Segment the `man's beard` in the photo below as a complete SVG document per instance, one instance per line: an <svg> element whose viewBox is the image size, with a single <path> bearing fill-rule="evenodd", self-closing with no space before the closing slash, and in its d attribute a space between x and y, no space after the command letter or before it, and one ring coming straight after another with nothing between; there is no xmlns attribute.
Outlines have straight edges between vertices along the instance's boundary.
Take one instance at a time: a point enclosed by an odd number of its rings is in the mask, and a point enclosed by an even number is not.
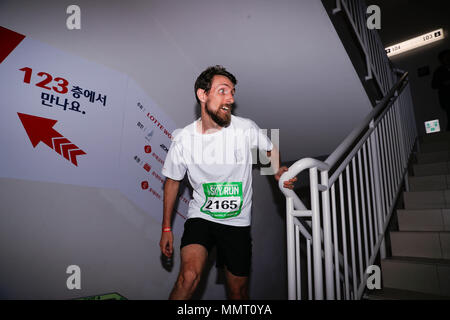
<svg viewBox="0 0 450 320"><path fill-rule="evenodd" d="M215 123L222 127L226 127L230 124L231 118L231 105L225 105L230 109L230 113L226 113L223 117L220 115L218 114L221 112L221 108L222 106L215 112L211 111L208 106L208 103L206 103L206 111L210 116Z"/></svg>

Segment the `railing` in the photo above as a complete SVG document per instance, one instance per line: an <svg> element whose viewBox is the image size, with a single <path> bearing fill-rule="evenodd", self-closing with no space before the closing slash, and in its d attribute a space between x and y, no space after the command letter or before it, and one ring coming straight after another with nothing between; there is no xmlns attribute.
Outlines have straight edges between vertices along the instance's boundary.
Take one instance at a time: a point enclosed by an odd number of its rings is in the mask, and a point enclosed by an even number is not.
<svg viewBox="0 0 450 320"><path fill-rule="evenodd" d="M309 158L302 159L293 164L279 181L279 186L286 197L286 208L289 299L302 299L300 245L300 234L306 239L307 262L308 294L309 299L324 299L324 288L327 299L360 299L364 291L367 279L366 268L373 265L379 251L381 259L385 258L384 235L405 179L407 179L408 161L416 140L417 134L407 76L406 72L384 99L373 109L360 126L354 129L335 151L323 162ZM307 209L294 191L282 187L285 181L294 177L309 168L310 180L311 210Z"/></svg>
<svg viewBox="0 0 450 320"><path fill-rule="evenodd" d="M365 270L374 263L379 253L381 259L386 257L384 235L403 185L407 178L408 162L417 138L417 132L410 90L406 72L399 79L390 64L376 31L367 29L365 22L366 8L362 0L337 0L336 12L343 10L349 18L366 57L368 72L367 80L373 76L380 87L384 97L368 115L324 162L309 158L302 159L293 164L280 179L279 186L286 197L287 250L288 260L288 299L303 299L303 287L307 287L308 299L360 299L363 294L368 276ZM283 188L283 182L309 169L311 208L307 209L294 191ZM306 241L306 276L302 277L302 241ZM306 285L302 285L302 280L306 280Z"/></svg>
<svg viewBox="0 0 450 320"><path fill-rule="evenodd" d="M374 79L385 96L395 82L387 55L379 37L376 29L367 29L367 8L363 0L336 0L336 7L333 11L334 15L342 11L345 14L352 27L360 46L363 51L366 58L367 73L366 80Z"/></svg>

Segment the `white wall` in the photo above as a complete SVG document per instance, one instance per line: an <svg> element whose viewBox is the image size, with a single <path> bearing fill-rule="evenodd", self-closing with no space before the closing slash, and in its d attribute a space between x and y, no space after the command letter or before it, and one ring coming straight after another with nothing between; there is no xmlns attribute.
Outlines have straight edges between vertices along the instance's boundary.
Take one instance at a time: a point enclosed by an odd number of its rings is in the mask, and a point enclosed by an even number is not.
<svg viewBox="0 0 450 320"><path fill-rule="evenodd" d="M162 299L167 297L176 272L168 273L161 266L158 247L160 232L160 224L140 210L117 191L79 186L1 178L0 183L0 210L1 214L0 233L0 250L2 263L0 265L0 299L68 299L113 292L117 292L131 299ZM81 290L68 290L66 286L67 275L66 268L70 265L78 265L81 269Z"/></svg>
<svg viewBox="0 0 450 320"><path fill-rule="evenodd" d="M179 252L180 236L176 235L174 265L171 271L164 270L160 258L159 242L160 232L160 223L146 214L117 191L62 184L0 178L0 254L2 262L0 266L0 299L70 299L112 292L117 292L130 299L167 299L179 269ZM286 297L285 271L284 224L273 198L267 178L258 174L256 169L254 175L255 196L254 215L252 234L254 238L253 270L251 278L251 297L257 299L282 299ZM214 265L209 273L204 291L198 293L197 298L210 299L225 299L224 284L217 284L217 270ZM66 268L70 265L78 265L81 269L81 290L68 290L66 286Z"/></svg>

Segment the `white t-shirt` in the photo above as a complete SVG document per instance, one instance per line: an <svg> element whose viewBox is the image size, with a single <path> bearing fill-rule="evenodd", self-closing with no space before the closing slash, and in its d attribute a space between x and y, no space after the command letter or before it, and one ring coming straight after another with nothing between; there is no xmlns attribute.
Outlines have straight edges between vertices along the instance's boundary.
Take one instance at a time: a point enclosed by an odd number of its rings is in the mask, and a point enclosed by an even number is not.
<svg viewBox="0 0 450 320"><path fill-rule="evenodd" d="M232 115L230 125L210 134L203 134L197 131L197 121L174 133L174 137L162 170L163 175L174 180L182 180L187 172L190 183L193 189L193 199L189 202L188 219L198 217L211 221L228 225L241 226L250 226L251 216L252 192L252 164L256 162L256 157L252 157L252 149L255 154L256 148L263 151L270 151L274 147L265 133L252 120Z"/></svg>

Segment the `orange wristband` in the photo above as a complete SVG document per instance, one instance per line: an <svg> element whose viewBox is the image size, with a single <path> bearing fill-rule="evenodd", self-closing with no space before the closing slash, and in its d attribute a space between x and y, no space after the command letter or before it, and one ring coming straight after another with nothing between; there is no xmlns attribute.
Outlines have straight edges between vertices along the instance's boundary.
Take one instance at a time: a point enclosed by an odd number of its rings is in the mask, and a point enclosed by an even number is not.
<svg viewBox="0 0 450 320"><path fill-rule="evenodd" d="M164 227L162 231L165 232L171 232L171 228L170 227L166 227L165 229Z"/></svg>

